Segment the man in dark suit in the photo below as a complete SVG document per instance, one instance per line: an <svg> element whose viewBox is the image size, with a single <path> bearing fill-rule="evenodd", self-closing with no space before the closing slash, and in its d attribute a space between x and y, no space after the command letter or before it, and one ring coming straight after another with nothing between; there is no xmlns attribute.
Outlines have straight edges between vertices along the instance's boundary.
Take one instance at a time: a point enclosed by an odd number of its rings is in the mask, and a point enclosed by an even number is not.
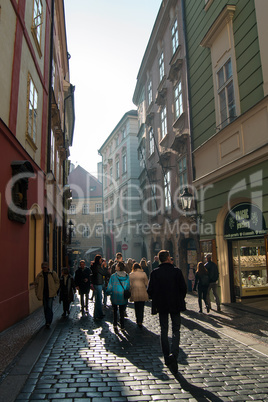
<svg viewBox="0 0 268 402"><path fill-rule="evenodd" d="M165 250L161 250L158 255L160 263L159 267L154 269L151 274L147 290L149 296L152 300L152 314L159 314L159 320L161 331L161 345L165 363L175 375L178 371L178 365L177 360L179 352L180 334L181 319L180 312L185 310L185 299L187 291L187 287L183 276L181 270L172 264L169 251ZM169 315L170 315L172 322L172 336L171 355L168 337Z"/></svg>

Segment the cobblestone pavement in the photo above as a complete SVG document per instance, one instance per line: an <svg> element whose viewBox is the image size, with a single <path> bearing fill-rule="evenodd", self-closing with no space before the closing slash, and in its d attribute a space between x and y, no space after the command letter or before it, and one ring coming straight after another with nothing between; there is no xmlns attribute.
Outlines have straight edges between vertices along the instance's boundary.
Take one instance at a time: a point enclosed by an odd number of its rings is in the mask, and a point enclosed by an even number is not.
<svg viewBox="0 0 268 402"><path fill-rule="evenodd" d="M230 315L232 310L227 314L228 306L221 315L213 311L210 315L197 313L197 297L187 296L188 308L193 308L182 315L181 346L179 361L179 372L175 377L164 364L160 346L158 316L150 315L150 302L146 306L144 328L136 327L133 304L129 304L126 322L126 333L115 334L113 330L111 308L107 309L105 318L98 323L93 320L93 303L90 303L89 316L80 317L79 305L73 306L70 318L58 320L51 331L40 356L25 378L25 384L13 400L20 401L54 401L63 400L67 402L86 401L92 402L147 401L171 401L175 400L190 401L268 401L268 346L266 342L267 317L255 317L254 325L249 324L250 334L245 327L239 330L230 330L232 320L244 315L244 322L250 322L253 315L234 312ZM263 321L262 330L256 328ZM256 344L263 353L255 349Z"/></svg>

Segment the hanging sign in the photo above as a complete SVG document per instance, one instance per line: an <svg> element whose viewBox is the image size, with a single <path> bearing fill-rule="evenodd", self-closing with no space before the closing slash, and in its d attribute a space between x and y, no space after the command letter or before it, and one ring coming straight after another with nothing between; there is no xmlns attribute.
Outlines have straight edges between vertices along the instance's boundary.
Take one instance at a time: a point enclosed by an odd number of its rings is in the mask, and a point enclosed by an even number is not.
<svg viewBox="0 0 268 402"><path fill-rule="evenodd" d="M224 228L224 235L225 239L235 239L248 237L263 236L266 232L266 226L264 218L261 210L256 206L249 203L241 203L232 208L228 214L225 219Z"/></svg>

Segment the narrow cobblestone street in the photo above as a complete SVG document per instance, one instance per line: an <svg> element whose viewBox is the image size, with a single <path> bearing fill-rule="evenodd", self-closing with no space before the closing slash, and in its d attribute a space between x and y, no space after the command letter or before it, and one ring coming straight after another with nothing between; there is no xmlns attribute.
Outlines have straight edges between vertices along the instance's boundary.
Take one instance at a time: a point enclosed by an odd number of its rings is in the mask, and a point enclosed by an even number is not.
<svg viewBox="0 0 268 402"><path fill-rule="evenodd" d="M80 317L79 304L74 305L69 319L55 319L54 327L50 330L42 329L37 336L37 338L51 331L51 335L37 361L27 375L27 379L23 387L13 400L20 401L29 401L52 400L102 402L131 401L169 401L178 399L184 401L268 401L268 348L264 341L258 343L264 353L257 352L253 347L235 340L228 331L224 334L224 325L215 325L216 319L225 316L212 311L209 318L206 314L200 315L191 309L182 315L181 344L178 375L174 376L164 364L160 348L158 316L152 316L150 310L150 302L146 307L144 326L141 330L135 324L133 304L129 304L127 311L126 332L115 334L113 330L111 308L107 309L105 319L95 323L92 317L94 304L90 303L89 316ZM197 305L197 299L193 297L187 299L193 306ZM255 342L254 336L245 334L250 344ZM238 338L244 336L237 331L233 333Z"/></svg>

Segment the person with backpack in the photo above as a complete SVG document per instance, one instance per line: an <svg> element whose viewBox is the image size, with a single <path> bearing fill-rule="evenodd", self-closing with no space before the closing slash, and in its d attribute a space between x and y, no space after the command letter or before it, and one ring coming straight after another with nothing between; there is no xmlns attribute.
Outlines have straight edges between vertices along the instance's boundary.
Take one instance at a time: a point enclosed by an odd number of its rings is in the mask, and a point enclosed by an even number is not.
<svg viewBox="0 0 268 402"><path fill-rule="evenodd" d="M208 272L209 280L209 285L207 295L207 303L210 309L211 308L210 293L211 288L216 302L217 308L217 312L221 312L220 301L217 290L218 288L218 283L219 273L217 265L211 260L211 254L207 254L206 257L207 262L205 266Z"/></svg>
<svg viewBox="0 0 268 402"><path fill-rule="evenodd" d="M196 287L198 290L198 297L199 309L199 313L202 313L202 300L203 298L207 311L208 314L210 310L208 303L207 302L207 295L209 284L209 279L208 272L203 263L204 262L199 262L197 266L197 268L195 276L195 282L194 286L193 291L196 291Z"/></svg>

